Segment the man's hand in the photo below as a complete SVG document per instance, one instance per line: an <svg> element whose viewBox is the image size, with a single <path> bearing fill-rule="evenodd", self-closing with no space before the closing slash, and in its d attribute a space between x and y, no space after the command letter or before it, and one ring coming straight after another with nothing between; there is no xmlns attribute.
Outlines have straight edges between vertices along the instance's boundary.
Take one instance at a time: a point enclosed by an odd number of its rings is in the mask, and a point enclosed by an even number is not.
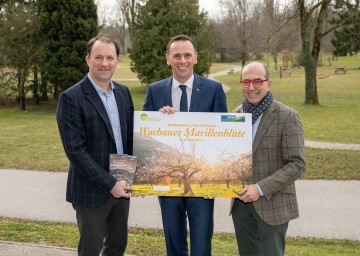
<svg viewBox="0 0 360 256"><path fill-rule="evenodd" d="M249 185L240 191L240 195L243 195L239 198L245 203L248 203L256 201L260 198L260 192L256 184L253 184Z"/></svg>
<svg viewBox="0 0 360 256"><path fill-rule="evenodd" d="M159 111L165 114L173 114L178 111L174 108L169 106L165 106L161 108L160 107Z"/></svg>
<svg viewBox="0 0 360 256"><path fill-rule="evenodd" d="M126 190L131 190L132 188L132 186L124 186L121 182L117 181L115 185L110 192L115 198L119 198L123 197L126 198L130 198L130 193L126 193L125 189Z"/></svg>

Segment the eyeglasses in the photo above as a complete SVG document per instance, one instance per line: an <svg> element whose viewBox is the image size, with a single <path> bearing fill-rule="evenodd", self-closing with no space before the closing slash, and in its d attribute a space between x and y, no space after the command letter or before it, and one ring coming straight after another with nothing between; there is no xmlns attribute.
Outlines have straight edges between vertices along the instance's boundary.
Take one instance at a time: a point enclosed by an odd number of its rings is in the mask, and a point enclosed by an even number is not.
<svg viewBox="0 0 360 256"><path fill-rule="evenodd" d="M257 89L261 88L263 82L268 81L268 79L263 80L261 79L253 79L255 80L243 79L245 80L240 80L241 83L243 88L249 88L251 83L252 83L255 88Z"/></svg>

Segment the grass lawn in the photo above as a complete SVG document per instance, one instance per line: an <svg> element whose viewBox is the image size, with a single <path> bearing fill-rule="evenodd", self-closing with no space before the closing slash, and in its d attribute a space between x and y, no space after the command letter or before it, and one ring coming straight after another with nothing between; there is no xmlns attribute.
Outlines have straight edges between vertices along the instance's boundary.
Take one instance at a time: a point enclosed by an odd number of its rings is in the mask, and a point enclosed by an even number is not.
<svg viewBox="0 0 360 256"><path fill-rule="evenodd" d="M360 69L353 70L349 70L347 74L334 74L333 67L319 67L318 72L318 95L321 106L312 106L304 105L305 90L304 86L305 82L304 73L303 69L299 69L287 76L279 77L278 73L273 72L270 77L273 81L272 90L274 98L297 110L300 114L304 128L305 138L309 140L360 144L360 129L355 128L360 126L360 120L358 117L360 110L360 90L356 85L360 79ZM228 109L233 110L241 104L242 95L239 83L239 73L217 77L215 78L232 88L227 94Z"/></svg>
<svg viewBox="0 0 360 256"><path fill-rule="evenodd" d="M333 67L319 67L318 76L318 90L321 106L304 106L304 75L302 69L297 69L288 76L281 78L273 71L272 75L273 83L272 90L275 98L297 110L301 116L306 140L310 140L360 144L360 120L357 116L360 111L360 90L355 85L360 79L360 69L349 70L347 74L334 74ZM68 161L63 151L58 132L55 117L56 102L52 100L35 106L29 99L27 106L27 112L21 112L17 106L0 108L0 168L11 168L62 171L67 171ZM357 151L312 149L306 147L307 167L306 179L360 179L358 169L360 165L360 159ZM130 88L136 110L141 110L147 88L135 79L136 75L129 70L130 61L128 57L123 57L117 72L114 77L121 78L120 82L125 84ZM221 81L232 88L227 94L228 108L233 109L241 103L241 89L239 85L239 73L217 77ZM338 62L349 67L360 63L360 57L355 56L346 58L339 58ZM213 63L212 72L230 68L240 64L239 63Z"/></svg>
<svg viewBox="0 0 360 256"><path fill-rule="evenodd" d="M28 112L22 112L15 108L4 108L0 109L0 168L11 168L56 171L66 171L68 167L68 161L64 153L57 128L55 117L55 102L50 102L46 104L36 105L28 104ZM306 148L307 168L306 179L353 179L360 180L360 175L359 169L360 163L359 152L346 150L331 150ZM350 141L357 129L353 126L350 132L344 132L344 138L337 142L345 142ZM327 116L320 116L321 123L326 121ZM326 137L330 131L328 129L323 131ZM334 122L335 126L344 125L338 122ZM354 143L359 143L359 137ZM352 119L356 122L355 115Z"/></svg>
<svg viewBox="0 0 360 256"><path fill-rule="evenodd" d="M78 240L78 231L76 226L72 224L50 223L0 218L0 240L39 244L73 248L76 248ZM343 255L354 256L360 254L360 242L343 240L331 240L308 238L287 238L286 253L287 256L328 256ZM165 255L165 246L163 233L161 230L145 229L137 229L131 228L129 232L128 241L128 245L126 250L126 254L137 255L156 256ZM213 236L212 256L229 256L238 255L237 250L237 246L234 234L218 233Z"/></svg>

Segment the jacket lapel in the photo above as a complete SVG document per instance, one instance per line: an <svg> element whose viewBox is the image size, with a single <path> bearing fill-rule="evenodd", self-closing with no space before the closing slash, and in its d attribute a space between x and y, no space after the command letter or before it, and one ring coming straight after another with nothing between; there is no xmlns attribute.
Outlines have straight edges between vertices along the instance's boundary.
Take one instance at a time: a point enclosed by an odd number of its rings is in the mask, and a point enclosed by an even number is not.
<svg viewBox="0 0 360 256"><path fill-rule="evenodd" d="M163 98L164 102L163 106L173 106L172 103L172 77L171 77L167 79L166 80L162 86L163 86L163 90L161 90L161 97Z"/></svg>
<svg viewBox="0 0 360 256"><path fill-rule="evenodd" d="M259 125L254 139L253 146L253 151L254 153L257 149L264 135L269 128L275 117L276 117L275 113L276 109L276 105L274 101L273 99L273 101L270 105L264 112Z"/></svg>
<svg viewBox="0 0 360 256"><path fill-rule="evenodd" d="M87 98L88 98L89 102L93 105L96 110L105 123L108 131L111 137L114 141L115 142L114 136L110 122L110 121L105 108L101 99L88 77L86 76L87 77L83 80L84 82L82 85Z"/></svg>
<svg viewBox="0 0 360 256"><path fill-rule="evenodd" d="M127 152L127 149L125 148L127 144L127 124L126 119L127 121L127 116L125 110L129 108L129 107L124 105L125 101L123 93L118 89L116 85L114 85L114 90L116 102L117 104L120 121L120 125L121 131L122 140L124 152Z"/></svg>
<svg viewBox="0 0 360 256"><path fill-rule="evenodd" d="M189 112L196 112L198 108L199 103L204 95L205 91L203 87L203 83L202 83L200 78L198 75L194 74L194 79L191 97Z"/></svg>

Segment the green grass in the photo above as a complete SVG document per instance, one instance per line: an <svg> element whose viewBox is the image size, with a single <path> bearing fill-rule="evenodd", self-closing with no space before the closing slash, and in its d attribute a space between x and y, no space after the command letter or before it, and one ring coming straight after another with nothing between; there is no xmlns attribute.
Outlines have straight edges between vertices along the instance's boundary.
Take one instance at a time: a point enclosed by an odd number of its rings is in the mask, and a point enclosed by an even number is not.
<svg viewBox="0 0 360 256"><path fill-rule="evenodd" d="M131 71L130 66L131 59L127 56L122 56L118 65L118 67L113 77L114 78L121 78L128 79L137 78L137 74Z"/></svg>
<svg viewBox="0 0 360 256"><path fill-rule="evenodd" d="M307 165L305 174L304 179L324 179L347 180L360 180L360 164L359 151L345 150L323 149L305 148L306 162Z"/></svg>
<svg viewBox="0 0 360 256"><path fill-rule="evenodd" d="M79 237L76 225L72 224L53 223L0 218L0 240L7 241L20 242L47 245L63 247L76 248ZM360 242L344 240L330 240L310 238L290 238L288 237L286 241L286 256L308 256L312 255L316 256L341 255L355 256L360 254ZM163 233L161 230L129 228L128 245L126 251L127 254L136 255L156 256L165 255L165 245ZM213 256L229 256L238 255L235 235L226 233L215 233L212 242Z"/></svg>
<svg viewBox="0 0 360 256"><path fill-rule="evenodd" d="M360 144L360 120L358 116L360 109L360 91L356 85L360 79L360 70L351 70L345 75L341 74L335 75L331 66L319 67L318 75L319 97L321 105L316 107L303 105L304 97L304 78L303 69L297 69L288 76L281 78L273 71L272 75L273 83L272 90L275 98L294 108L300 113L304 129L305 139L310 140ZM21 112L16 105L0 109L0 168L12 168L42 170L66 171L68 167L68 161L63 151L58 132L55 117L56 102L52 100L35 106L30 100L27 104L27 112ZM357 151L306 149L307 167L306 179L359 179L358 170L360 165ZM239 85L239 73L216 77L231 88L227 95L229 110L233 109L241 103L241 89ZM120 82L127 85L131 91L136 110L141 110L147 86L141 85L139 81L129 80L120 80ZM129 59L125 56L120 63L124 69L120 74L123 79L134 78L134 74L129 69ZM351 67L359 63L359 58L352 57L338 58L338 63ZM214 63L212 72L237 65L237 63Z"/></svg>
<svg viewBox="0 0 360 256"><path fill-rule="evenodd" d="M39 170L66 171L68 167L68 161L63 150L58 132L54 113L55 111L55 102L38 106L29 104L27 113L21 112L16 107L0 109L0 168L11 168ZM351 179L360 180L360 175L359 168L360 164L359 151L343 150L336 150L316 149L306 148L307 171L304 179L336 179L347 180ZM356 128L355 125L348 133L344 132L344 137L352 137L355 132ZM326 135L329 131L326 129L322 132ZM343 125L336 122L333 125ZM356 121L355 115L352 120ZM341 143L347 140L340 140ZM319 119L324 118L320 116Z"/></svg>
<svg viewBox="0 0 360 256"><path fill-rule="evenodd" d="M351 70L346 74L334 74L333 67L319 67L318 72L318 93L320 106L314 106L304 105L305 86L304 69L298 69L289 76L279 77L278 73L273 72L270 77L273 81L272 90L274 98L283 103L297 110L301 117L303 125L305 137L308 140L348 143L360 144L360 129L356 129L360 126L360 118L357 118L360 111L360 91L357 85L360 80L360 70ZM226 75L215 78L232 88L227 94L228 109L233 110L241 104L242 94L239 82L239 72L232 75Z"/></svg>
<svg viewBox="0 0 360 256"><path fill-rule="evenodd" d="M38 106L28 104L28 112L19 111L18 108L6 108L0 109L0 168L13 168L30 169L54 171L65 170L68 165L68 161L65 156L60 140L55 118L55 102L49 104Z"/></svg>
<svg viewBox="0 0 360 256"><path fill-rule="evenodd" d="M212 63L212 65L210 69L210 73L214 73L220 71L231 69L235 67L236 66L242 65L240 64L242 63L235 62L233 63Z"/></svg>

